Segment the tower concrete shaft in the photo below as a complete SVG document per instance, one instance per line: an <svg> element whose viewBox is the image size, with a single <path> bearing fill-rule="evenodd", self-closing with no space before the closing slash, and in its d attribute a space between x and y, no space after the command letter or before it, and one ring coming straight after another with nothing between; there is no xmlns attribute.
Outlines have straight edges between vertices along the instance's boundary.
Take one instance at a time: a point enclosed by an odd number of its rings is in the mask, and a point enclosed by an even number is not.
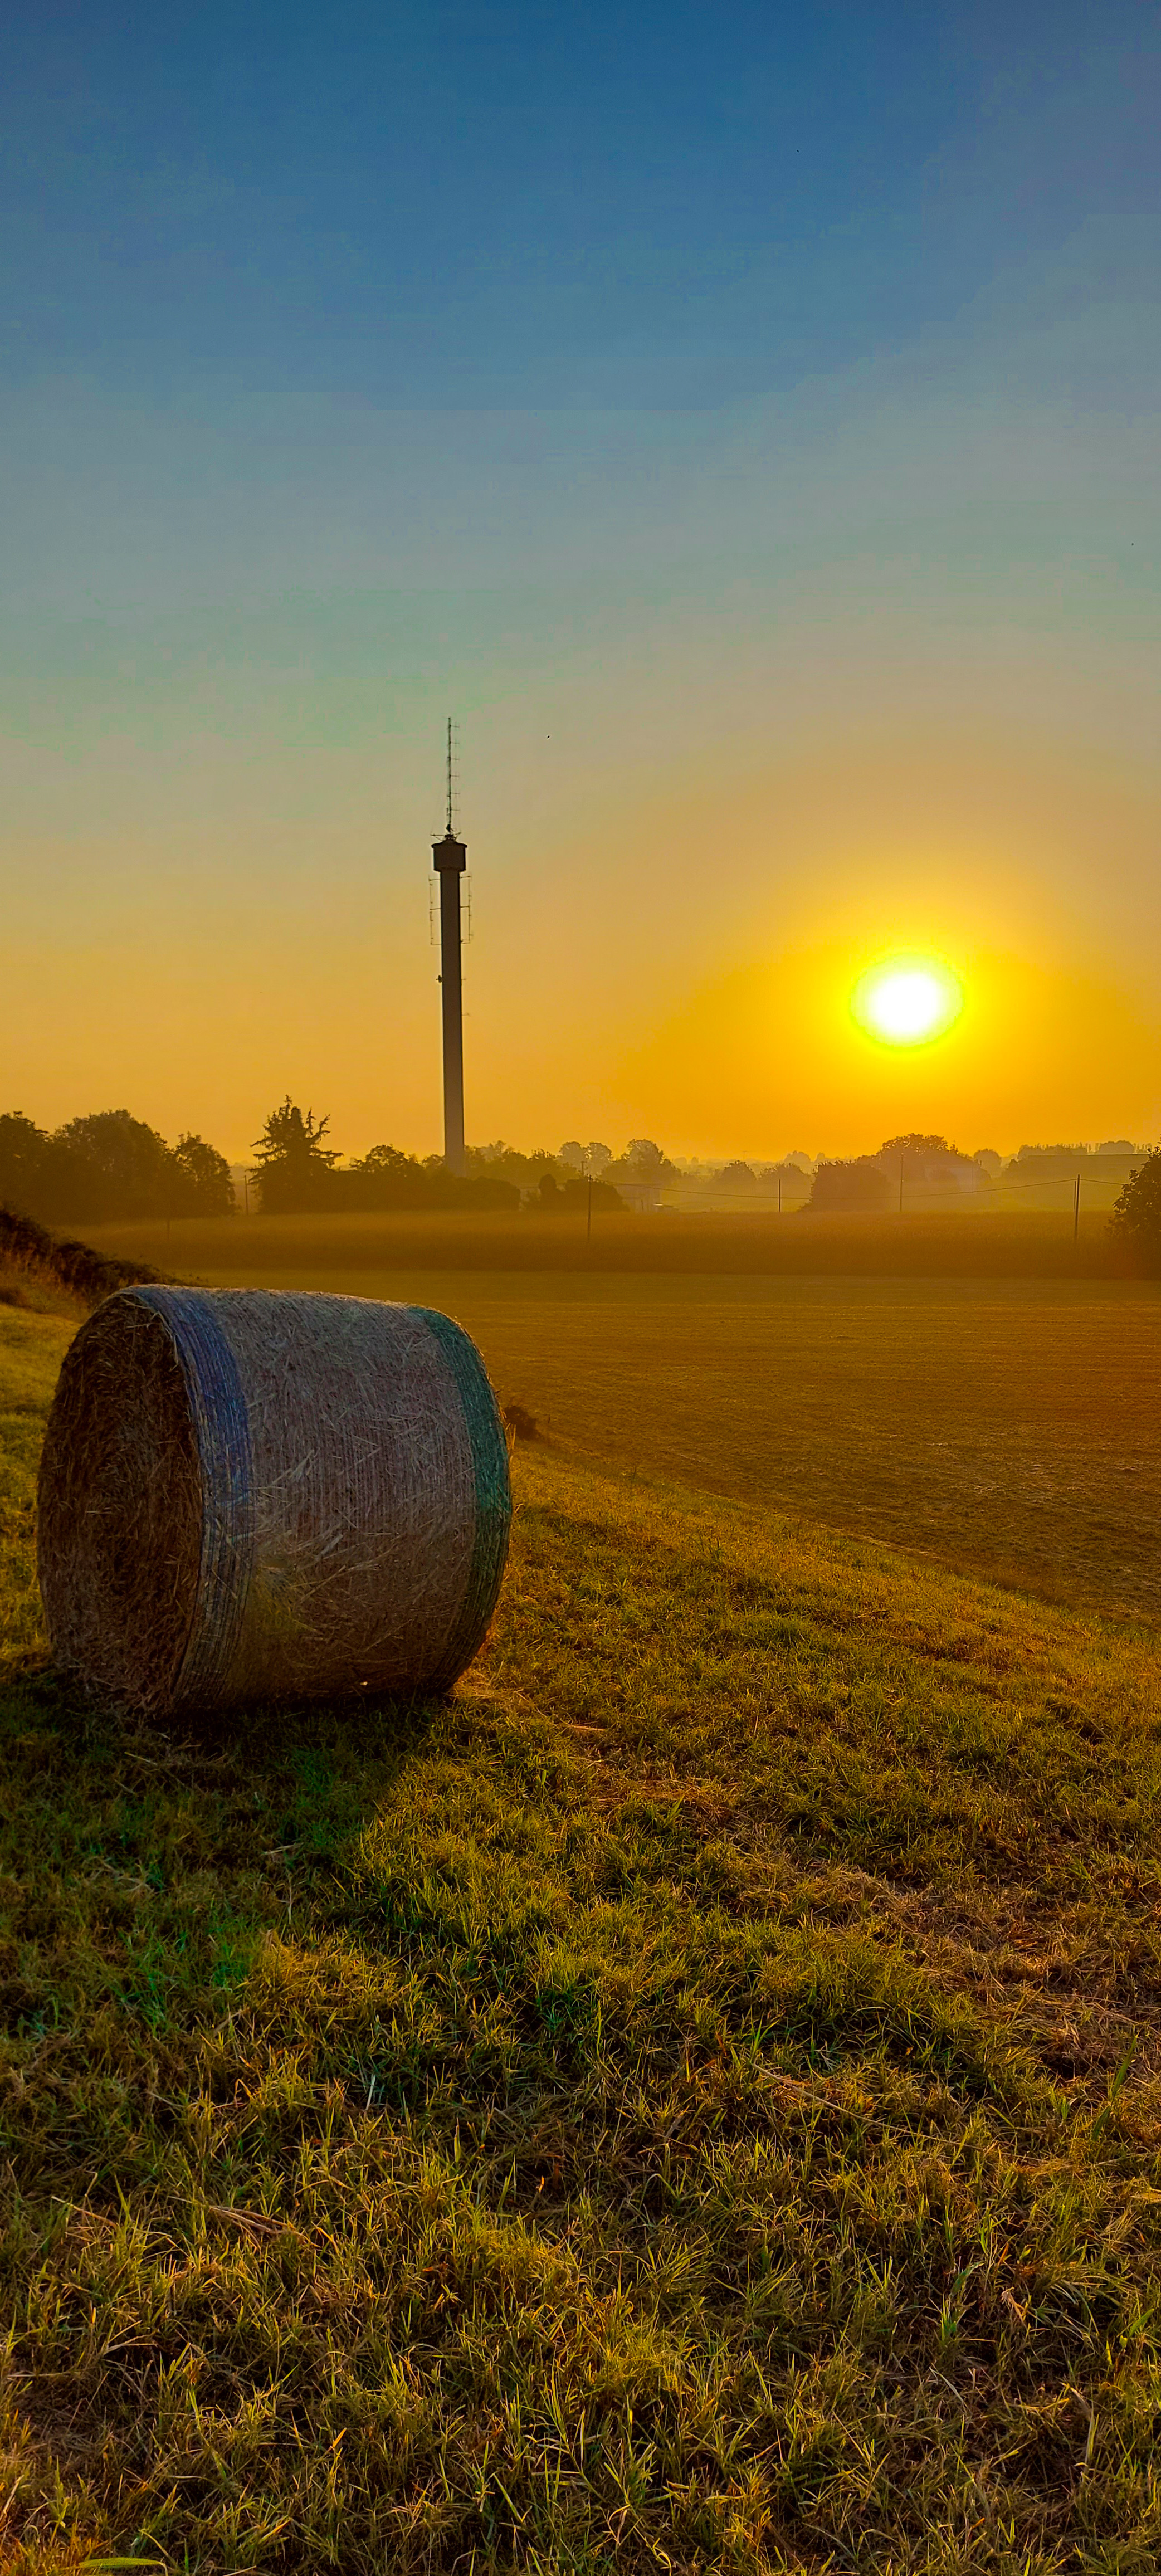
<svg viewBox="0 0 1161 2576"><path fill-rule="evenodd" d="M465 1140L463 1070L461 879L466 867L466 846L454 835L450 821L443 840L433 845L433 865L440 878L440 938L445 1161L450 1172L462 1177L465 1167Z"/></svg>

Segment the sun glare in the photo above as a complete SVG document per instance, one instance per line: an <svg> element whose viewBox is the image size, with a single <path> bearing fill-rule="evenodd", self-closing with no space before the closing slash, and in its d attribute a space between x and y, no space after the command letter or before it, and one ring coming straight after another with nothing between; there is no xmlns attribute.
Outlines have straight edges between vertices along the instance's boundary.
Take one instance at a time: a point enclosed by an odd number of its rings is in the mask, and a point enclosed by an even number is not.
<svg viewBox="0 0 1161 2576"><path fill-rule="evenodd" d="M955 1021L963 1007L963 990L958 978L947 966L934 960L896 959L882 962L866 971L855 987L851 1001L852 1014L865 1033L882 1044L898 1047L916 1046L942 1035Z"/></svg>

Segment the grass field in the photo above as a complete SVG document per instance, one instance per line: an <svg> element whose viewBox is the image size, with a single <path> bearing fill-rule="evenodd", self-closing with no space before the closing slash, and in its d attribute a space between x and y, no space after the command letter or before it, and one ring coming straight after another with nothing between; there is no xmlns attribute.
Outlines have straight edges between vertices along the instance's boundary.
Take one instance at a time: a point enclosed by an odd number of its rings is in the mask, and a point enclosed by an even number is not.
<svg viewBox="0 0 1161 2576"><path fill-rule="evenodd" d="M1161 1283L1118 1278L750 1273L465 1268L445 1256L477 1240L451 1219L441 1268L375 1266L364 1256L395 1245L394 1228L251 1222L172 1239L171 1253L213 1282L305 1286L430 1303L458 1315L479 1342L501 1392L530 1408L562 1456L676 1480L737 1499L775 1502L841 1529L887 1538L1051 1597L1155 1622L1161 1613ZM103 1237L109 1248L164 1261L163 1228ZM612 1220L636 1242L671 1242L664 1223ZM963 1219L958 1232L974 1242L993 1221Z"/></svg>
<svg viewBox="0 0 1161 2576"><path fill-rule="evenodd" d="M688 2570L1147 2575L1161 2559L1161 2166L1161 1706L1155 1656L1131 1633L761 1509L529 1451L518 1457L513 1566L490 1648L448 1703L270 1712L170 1741L73 1704L46 1669L34 1625L29 1476L66 1322L0 1308L5 1557L0 1605L0 1962L6 2005L3 2051L4 2568L61 2572L122 2555L203 2576L231 2571Z"/></svg>

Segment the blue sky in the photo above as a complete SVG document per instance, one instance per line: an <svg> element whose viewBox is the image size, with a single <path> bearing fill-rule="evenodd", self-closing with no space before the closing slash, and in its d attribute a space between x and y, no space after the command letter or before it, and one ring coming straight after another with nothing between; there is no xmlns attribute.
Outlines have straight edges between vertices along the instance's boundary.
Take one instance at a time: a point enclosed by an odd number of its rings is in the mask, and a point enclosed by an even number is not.
<svg viewBox="0 0 1161 2576"><path fill-rule="evenodd" d="M1058 257L1121 289L1148 276L1157 253L1158 14L1143 5L916 6L352 7L306 7L48 7L9 18L4 65L5 368L11 382L78 370L106 387L164 399L192 387L267 394L310 391L416 408L722 405L945 330L982 295Z"/></svg>
<svg viewBox="0 0 1161 2576"><path fill-rule="evenodd" d="M1157 693L1159 11L1062 6L559 9L41 8L1 37L0 677L11 989L31 997L0 1032L0 1087L49 1118L117 1092L167 1128L193 1122L237 1143L287 1085L329 1099L346 1141L436 1142L438 1101L424 874L445 710L456 710L477 890L468 1094L471 1132L520 1129L530 1089L564 1133L666 1123L666 1090L641 1065L725 978L850 919L867 943L894 931L1092 958L1145 1015L1161 1013ZM671 1142L696 1151L785 1145L777 1084L743 1115L709 1075ZM55 978L68 1038L39 1053L32 996ZM1161 1115L1138 1071L1114 1125ZM390 990L394 1052L379 1030L379 991Z"/></svg>

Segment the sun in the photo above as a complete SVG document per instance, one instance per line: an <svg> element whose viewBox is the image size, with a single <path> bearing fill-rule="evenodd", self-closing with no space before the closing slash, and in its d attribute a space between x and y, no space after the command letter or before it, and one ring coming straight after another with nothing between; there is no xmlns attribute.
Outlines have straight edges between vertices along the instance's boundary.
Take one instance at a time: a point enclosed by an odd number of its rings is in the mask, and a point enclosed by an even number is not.
<svg viewBox="0 0 1161 2576"><path fill-rule="evenodd" d="M931 1042L951 1028L963 1008L964 994L958 975L940 960L906 955L885 960L867 969L856 984L851 997L851 1013L864 1033L884 1046L912 1047Z"/></svg>

